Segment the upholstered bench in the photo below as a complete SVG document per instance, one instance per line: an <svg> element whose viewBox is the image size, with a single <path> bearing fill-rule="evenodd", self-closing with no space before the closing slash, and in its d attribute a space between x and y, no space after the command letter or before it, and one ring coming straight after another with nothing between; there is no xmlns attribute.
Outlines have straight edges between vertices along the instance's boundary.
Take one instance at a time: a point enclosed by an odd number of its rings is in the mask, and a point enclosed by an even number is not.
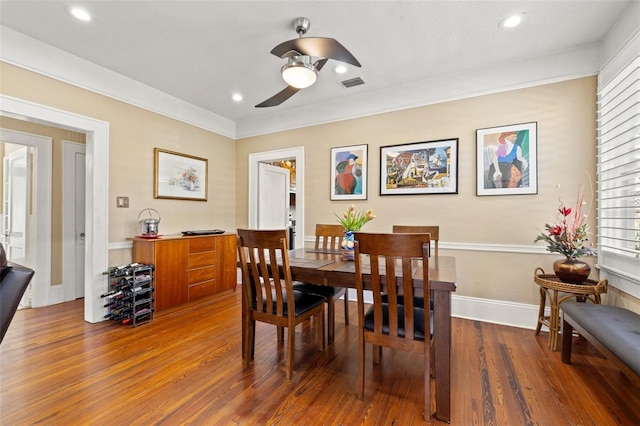
<svg viewBox="0 0 640 426"><path fill-rule="evenodd" d="M572 333L574 329L592 344L608 359L614 363L635 385L640 387L640 315L620 307L604 305L581 303L566 303L562 305L563 316L562 343L562 361L567 364L571 362L572 342Z"/></svg>

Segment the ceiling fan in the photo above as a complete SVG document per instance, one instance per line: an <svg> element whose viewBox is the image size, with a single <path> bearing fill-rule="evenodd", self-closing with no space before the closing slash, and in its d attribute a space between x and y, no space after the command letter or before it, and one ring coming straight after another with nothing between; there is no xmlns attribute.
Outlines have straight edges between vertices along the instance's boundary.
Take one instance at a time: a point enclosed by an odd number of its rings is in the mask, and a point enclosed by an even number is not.
<svg viewBox="0 0 640 426"><path fill-rule="evenodd" d="M310 27L310 21L306 18L300 17L293 20L293 26L298 34L299 38L283 42L272 49L271 53L281 58L287 58L287 62L281 69L282 76L288 86L274 96L255 106L257 108L270 107L279 105L302 89L310 86L316 81L318 73L330 58L356 66L362 67L358 61L344 46L334 39L317 37L303 37Z"/></svg>

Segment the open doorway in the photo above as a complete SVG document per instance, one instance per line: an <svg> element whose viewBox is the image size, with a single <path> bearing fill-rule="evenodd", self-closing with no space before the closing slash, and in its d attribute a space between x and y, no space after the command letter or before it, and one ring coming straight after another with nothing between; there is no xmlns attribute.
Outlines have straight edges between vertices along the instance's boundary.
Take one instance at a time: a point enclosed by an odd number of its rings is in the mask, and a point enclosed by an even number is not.
<svg viewBox="0 0 640 426"><path fill-rule="evenodd" d="M258 180L260 163L267 163L271 164L288 161L295 163L295 209L288 209L292 216L283 218L283 223L295 223L295 228L292 234L293 247L304 247L304 147L297 147L288 149L249 154L249 198L248 202L249 212L249 228L258 229L259 217L259 187ZM291 197L291 190L287 195Z"/></svg>
<svg viewBox="0 0 640 426"><path fill-rule="evenodd" d="M0 94L0 115L62 128L86 134L86 154L88 159L86 173L86 205L85 222L86 228L85 253L85 285L84 314L85 320L89 322L99 322L103 320L104 310L99 297L104 288L104 272L108 267L108 189L109 177L108 172L109 150L109 123L92 118L7 96ZM34 306L46 306L48 291L48 279L41 283L36 283L33 287ZM49 199L45 205L51 205ZM50 223L47 231L50 232ZM44 243L37 246L46 246Z"/></svg>

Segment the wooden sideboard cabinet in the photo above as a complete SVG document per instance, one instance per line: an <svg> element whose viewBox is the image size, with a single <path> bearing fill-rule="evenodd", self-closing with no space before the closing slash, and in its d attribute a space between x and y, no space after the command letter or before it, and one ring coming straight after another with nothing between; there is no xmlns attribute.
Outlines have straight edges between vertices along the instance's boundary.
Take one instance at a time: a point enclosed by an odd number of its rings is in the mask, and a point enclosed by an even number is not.
<svg viewBox="0 0 640 426"><path fill-rule="evenodd" d="M190 236L163 236L155 239L133 238L133 261L146 264L153 264L155 268L155 310L159 311L223 291L236 288L237 282L237 267L236 234L220 234L218 235Z"/></svg>

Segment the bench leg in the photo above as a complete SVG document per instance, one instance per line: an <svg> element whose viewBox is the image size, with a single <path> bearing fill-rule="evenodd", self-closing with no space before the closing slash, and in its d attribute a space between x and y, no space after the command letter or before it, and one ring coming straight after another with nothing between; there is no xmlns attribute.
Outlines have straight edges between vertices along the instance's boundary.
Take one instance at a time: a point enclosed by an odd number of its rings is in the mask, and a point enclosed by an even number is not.
<svg viewBox="0 0 640 426"><path fill-rule="evenodd" d="M570 364L571 360L572 349L572 345L573 327L565 319L563 313L562 336L562 362L566 364Z"/></svg>

